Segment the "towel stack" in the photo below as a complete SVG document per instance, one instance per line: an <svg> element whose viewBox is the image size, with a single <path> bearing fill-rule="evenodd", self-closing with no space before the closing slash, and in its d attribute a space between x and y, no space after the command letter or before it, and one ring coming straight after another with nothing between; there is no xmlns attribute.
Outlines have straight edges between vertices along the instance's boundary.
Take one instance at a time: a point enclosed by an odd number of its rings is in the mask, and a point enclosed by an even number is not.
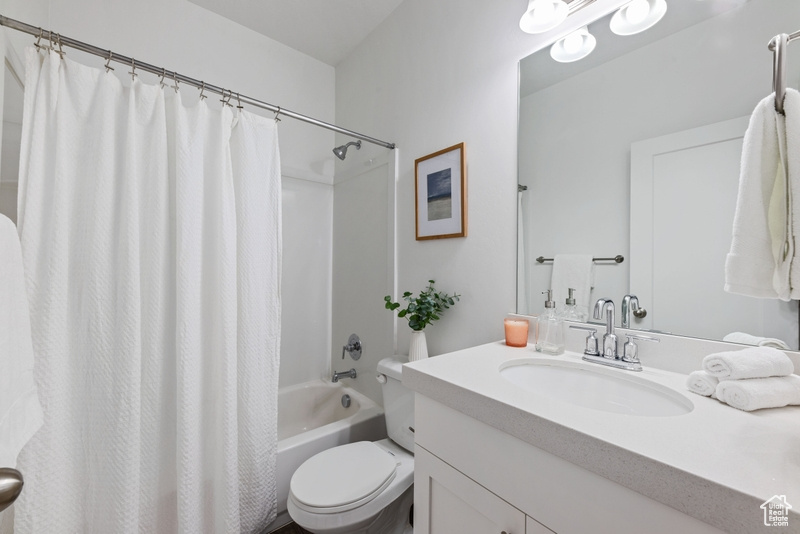
<svg viewBox="0 0 800 534"><path fill-rule="evenodd" d="M690 391L703 396L710 396L741 410L748 411L792 405L800 405L800 376L792 374L794 370L793 363L783 351L768 347L754 347L736 351L722 352L709 355L703 359L703 370L691 373L687 380L687 386Z"/></svg>

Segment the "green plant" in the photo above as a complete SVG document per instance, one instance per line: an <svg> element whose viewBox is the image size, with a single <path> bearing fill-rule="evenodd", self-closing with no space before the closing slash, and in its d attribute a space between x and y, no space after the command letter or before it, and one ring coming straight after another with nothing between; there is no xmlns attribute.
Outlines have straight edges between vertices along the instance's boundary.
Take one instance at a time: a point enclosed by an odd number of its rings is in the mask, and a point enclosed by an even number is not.
<svg viewBox="0 0 800 534"><path fill-rule="evenodd" d="M407 319L410 327L416 331L421 331L432 322L439 319L442 314L460 299L460 295L455 294L451 295L441 292L437 292L434 287L435 280L429 280L429 285L415 298L411 292L404 292L402 298L409 304L398 312L398 317ZM401 307L400 302L393 302L390 295L384 297L386 309L393 311Z"/></svg>

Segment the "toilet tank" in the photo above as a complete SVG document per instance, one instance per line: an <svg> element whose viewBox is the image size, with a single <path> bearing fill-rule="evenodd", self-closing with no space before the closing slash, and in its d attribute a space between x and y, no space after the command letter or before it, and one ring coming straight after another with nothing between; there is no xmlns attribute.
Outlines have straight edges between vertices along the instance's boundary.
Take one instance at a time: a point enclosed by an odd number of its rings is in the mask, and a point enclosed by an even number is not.
<svg viewBox="0 0 800 534"><path fill-rule="evenodd" d="M392 358L386 358L378 362L377 371L377 377L382 386L382 391L387 433L390 439L410 452L414 452L414 435L411 429L414 428L414 392L402 385L402 362Z"/></svg>

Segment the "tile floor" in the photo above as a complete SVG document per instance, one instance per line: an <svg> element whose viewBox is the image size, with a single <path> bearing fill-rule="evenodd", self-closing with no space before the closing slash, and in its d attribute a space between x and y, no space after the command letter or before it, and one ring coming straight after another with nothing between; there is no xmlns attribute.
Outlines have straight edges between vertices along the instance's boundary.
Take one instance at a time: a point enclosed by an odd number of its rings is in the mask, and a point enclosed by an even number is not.
<svg viewBox="0 0 800 534"><path fill-rule="evenodd" d="M309 532L292 522L269 534L310 534Z"/></svg>

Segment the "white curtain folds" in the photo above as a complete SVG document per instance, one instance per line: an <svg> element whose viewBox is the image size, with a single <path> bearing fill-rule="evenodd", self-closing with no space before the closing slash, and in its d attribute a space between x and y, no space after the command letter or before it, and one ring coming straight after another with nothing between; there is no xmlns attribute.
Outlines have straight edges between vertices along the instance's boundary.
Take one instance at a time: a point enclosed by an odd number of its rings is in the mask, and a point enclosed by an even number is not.
<svg viewBox="0 0 800 534"><path fill-rule="evenodd" d="M15 509L15 533L225 533L258 532L276 516L275 468L277 436L277 394L280 336L281 196L277 127L273 120L227 107L215 110L202 101L188 108L177 91L137 81L127 88L112 74L30 49L27 58L18 222L26 274L36 360L35 375L44 411L44 425L22 452L18 465L27 482Z"/></svg>

